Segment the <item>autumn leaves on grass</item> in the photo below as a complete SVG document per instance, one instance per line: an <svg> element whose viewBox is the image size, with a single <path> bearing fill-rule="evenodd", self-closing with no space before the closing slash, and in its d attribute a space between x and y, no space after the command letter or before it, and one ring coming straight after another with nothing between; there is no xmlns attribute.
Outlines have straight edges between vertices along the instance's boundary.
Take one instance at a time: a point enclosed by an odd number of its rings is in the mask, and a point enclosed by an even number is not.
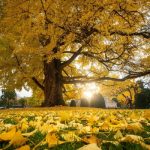
<svg viewBox="0 0 150 150"><path fill-rule="evenodd" d="M112 110L82 109L77 110L73 109L59 110L59 107L54 110L33 110L23 111L25 110L17 111L1 111L0 116L0 144L0 148L4 150L10 149L23 150L31 150L29 149L37 150L42 147L49 149L54 148L58 146L60 147L64 145L76 143L82 143L80 147L74 148L75 149L83 150L86 149L98 150L102 149L103 145L111 143L117 147L124 143L130 143L140 145L144 149L149 150L149 140L150 135L149 128L150 128L149 117L150 115L148 110L131 110Z"/></svg>

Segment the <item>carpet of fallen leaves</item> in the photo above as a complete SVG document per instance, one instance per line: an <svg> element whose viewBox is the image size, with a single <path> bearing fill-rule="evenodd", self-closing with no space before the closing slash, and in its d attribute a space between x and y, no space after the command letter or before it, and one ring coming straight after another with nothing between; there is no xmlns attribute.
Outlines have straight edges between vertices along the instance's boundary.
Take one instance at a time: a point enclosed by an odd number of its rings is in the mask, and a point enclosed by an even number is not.
<svg viewBox="0 0 150 150"><path fill-rule="evenodd" d="M18 109L0 110L0 150L29 150L31 149L36 150L76 150L110 150L131 150L150 150L150 110L135 110L105 109L83 108L53 107L55 108L45 108L23 109Z"/></svg>

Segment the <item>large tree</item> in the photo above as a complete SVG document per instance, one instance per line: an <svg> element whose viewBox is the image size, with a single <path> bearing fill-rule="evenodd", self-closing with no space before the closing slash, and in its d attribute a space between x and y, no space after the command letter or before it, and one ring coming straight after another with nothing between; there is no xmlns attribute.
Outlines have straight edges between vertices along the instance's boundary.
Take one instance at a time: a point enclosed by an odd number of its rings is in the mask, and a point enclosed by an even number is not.
<svg viewBox="0 0 150 150"><path fill-rule="evenodd" d="M71 84L95 82L100 82L104 80L124 81L124 80L146 75L150 73L150 67L148 61L150 58L148 52L149 52L149 48L148 44L150 36L149 27L149 11L148 6L149 4L147 0L63 0L6 0L1 3L3 9L1 14L0 31L0 50L2 55L0 57L0 74L1 84L4 86L16 86L20 87L23 85L33 86L32 81L44 92L45 98L43 106L51 106L59 104L63 104L63 93L67 84ZM113 75L117 72L123 73L118 78Z"/></svg>

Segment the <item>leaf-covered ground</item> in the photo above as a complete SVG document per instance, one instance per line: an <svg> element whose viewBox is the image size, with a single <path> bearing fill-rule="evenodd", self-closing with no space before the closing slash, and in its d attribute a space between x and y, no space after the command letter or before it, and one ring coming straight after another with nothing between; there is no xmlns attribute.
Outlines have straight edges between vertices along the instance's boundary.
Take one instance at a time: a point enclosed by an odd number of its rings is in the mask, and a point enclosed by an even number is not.
<svg viewBox="0 0 150 150"><path fill-rule="evenodd" d="M121 110L85 108L78 108L58 107L53 108L41 108L27 109L5 110L0 110L0 149L5 150L28 150L32 149L37 150L77 150L75 149L86 150L90 149L93 150L145 150L150 150L150 110Z"/></svg>

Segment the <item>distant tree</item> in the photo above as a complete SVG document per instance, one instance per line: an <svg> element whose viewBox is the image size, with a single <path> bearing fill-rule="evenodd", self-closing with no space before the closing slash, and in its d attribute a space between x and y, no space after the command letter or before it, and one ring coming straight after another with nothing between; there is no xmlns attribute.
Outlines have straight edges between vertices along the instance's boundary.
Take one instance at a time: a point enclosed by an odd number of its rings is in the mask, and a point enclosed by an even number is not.
<svg viewBox="0 0 150 150"><path fill-rule="evenodd" d="M72 107L76 107L76 103L75 100L71 100L70 106Z"/></svg>
<svg viewBox="0 0 150 150"><path fill-rule="evenodd" d="M3 105L9 108L12 104L13 106L13 104L15 101L17 96L15 90L10 90L12 91L4 89L3 88L2 93L1 100L3 101Z"/></svg>
<svg viewBox="0 0 150 150"><path fill-rule="evenodd" d="M90 106L92 107L101 108L105 108L106 106L105 107L105 102L104 97L100 94L96 94L95 96L94 94L93 100L92 98Z"/></svg>
<svg viewBox="0 0 150 150"><path fill-rule="evenodd" d="M26 105L27 100L24 98L20 98L22 99L18 99L20 100L18 101L21 106L23 107L27 106Z"/></svg>
<svg viewBox="0 0 150 150"><path fill-rule="evenodd" d="M137 108L144 109L149 107L150 105L150 89L146 88L142 88L144 89L141 89L141 92L136 94L135 97L135 108Z"/></svg>
<svg viewBox="0 0 150 150"><path fill-rule="evenodd" d="M87 99L86 98L82 98L81 101L81 102L80 106L83 107L89 107L89 104Z"/></svg>
<svg viewBox="0 0 150 150"><path fill-rule="evenodd" d="M112 102L113 101L117 103L117 107L121 108L119 107L121 107L121 103L119 102L117 98L112 98Z"/></svg>

